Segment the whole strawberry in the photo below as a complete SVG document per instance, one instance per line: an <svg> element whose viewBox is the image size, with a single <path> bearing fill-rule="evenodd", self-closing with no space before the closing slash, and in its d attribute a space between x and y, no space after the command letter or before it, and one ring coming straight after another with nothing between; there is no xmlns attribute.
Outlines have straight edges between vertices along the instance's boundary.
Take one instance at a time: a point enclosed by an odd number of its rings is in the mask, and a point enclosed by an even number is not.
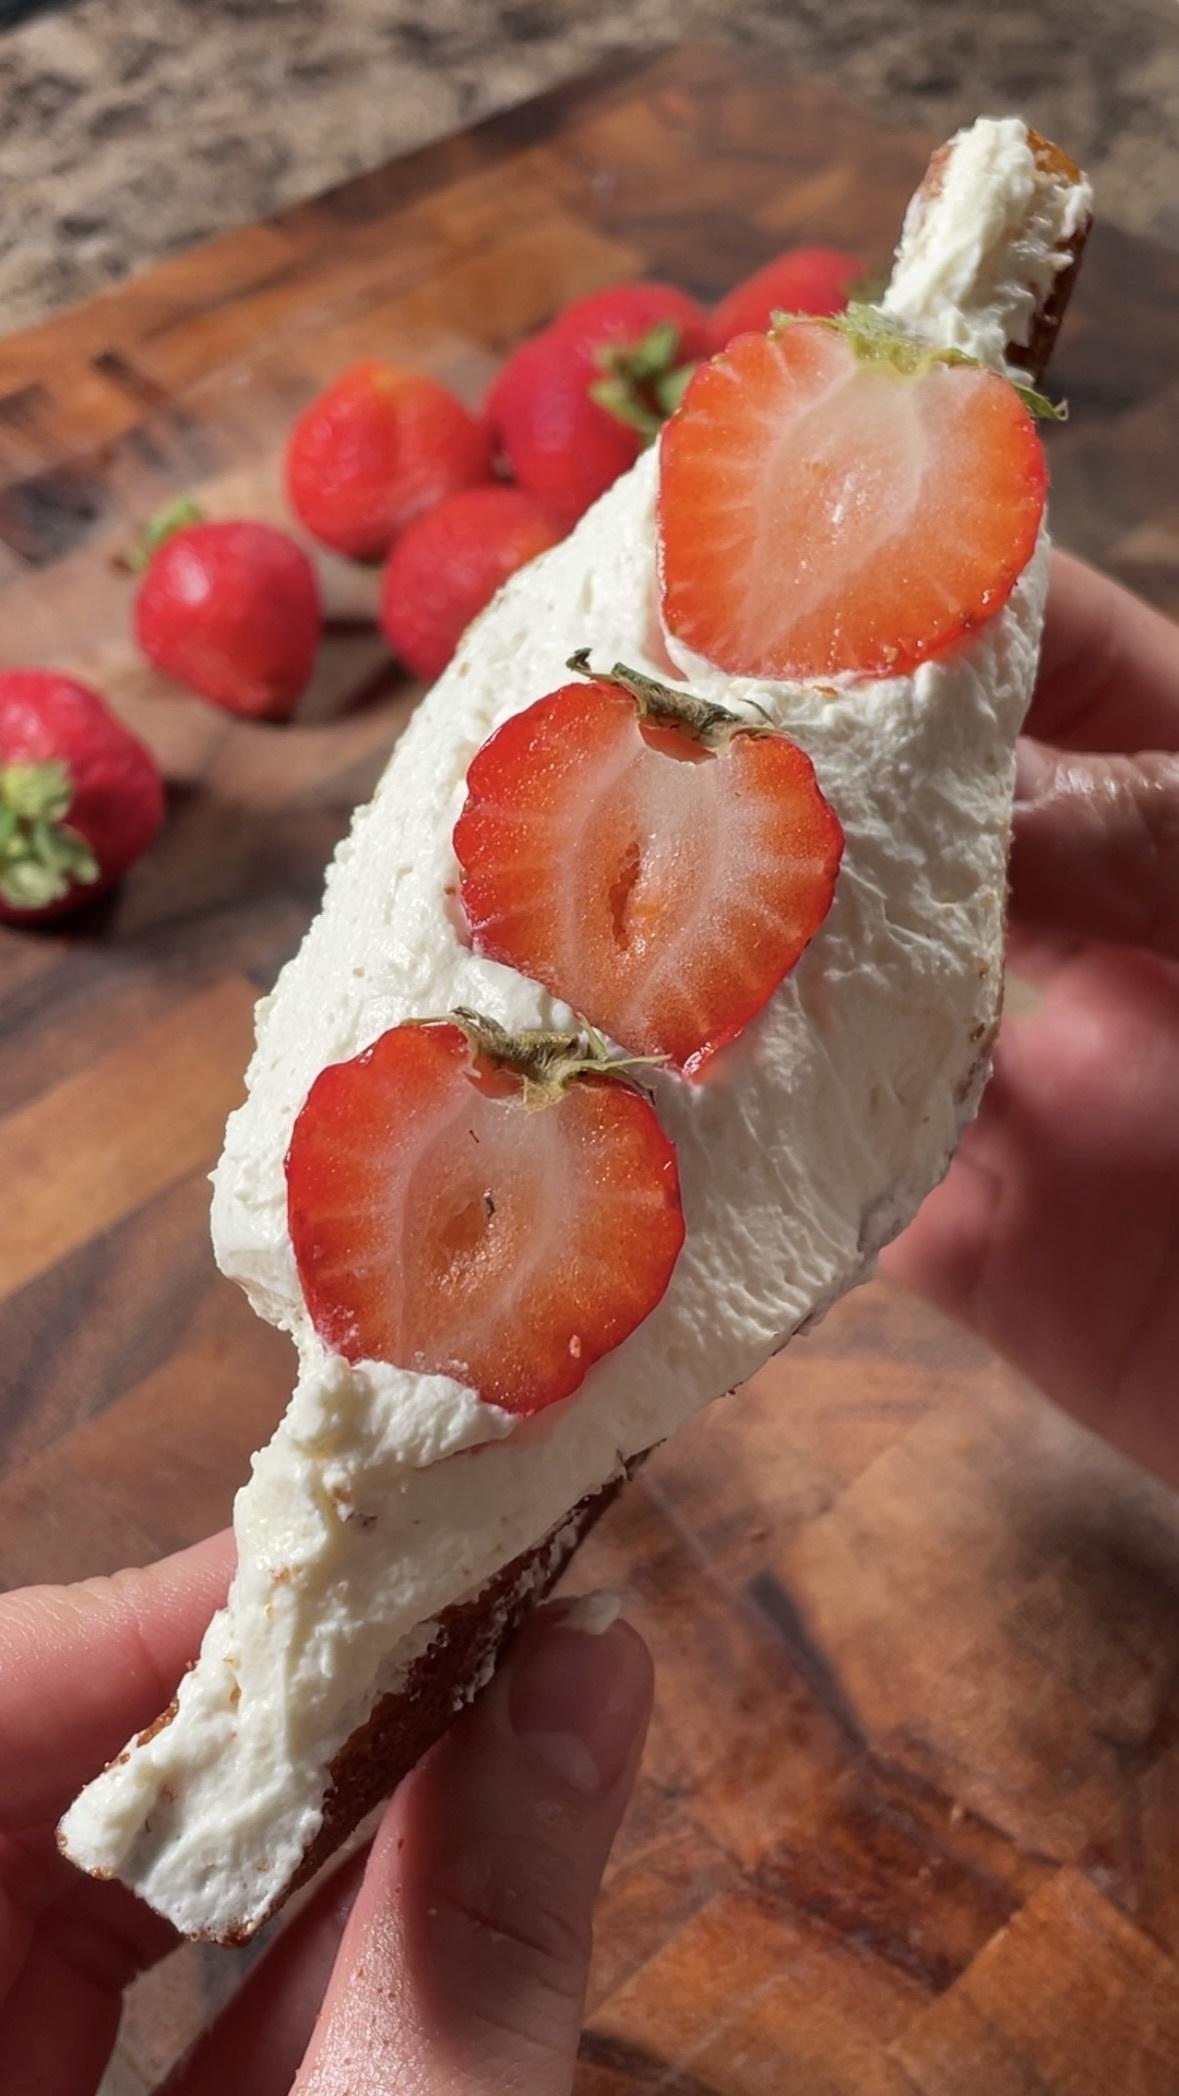
<svg viewBox="0 0 1179 2096"><path fill-rule="evenodd" d="M562 533L534 498L518 488L491 485L461 491L415 520L399 538L389 558L382 585L379 620L394 651L415 675L433 679L446 667L464 631L512 573L560 539Z"/></svg>
<svg viewBox="0 0 1179 2096"><path fill-rule="evenodd" d="M291 430L286 453L286 484L292 508L309 531L326 546L359 560L380 559L412 517L455 491L492 477L488 427L435 378L370 359L353 367L309 404Z"/></svg>
<svg viewBox="0 0 1179 2096"><path fill-rule="evenodd" d="M707 352L709 333L707 317L697 301L675 286L657 281L638 281L589 294L567 305L552 323L553 333L580 350L587 367L608 374L624 364L656 329L675 330L675 340L663 339L665 371L696 361ZM658 370L645 375L658 378Z"/></svg>
<svg viewBox="0 0 1179 2096"><path fill-rule="evenodd" d="M164 811L164 787L154 759L90 687L50 671L33 669L0 672L0 920L29 923L54 918L103 894L149 848L161 827Z"/></svg>
<svg viewBox="0 0 1179 2096"><path fill-rule="evenodd" d="M844 311L855 286L865 275L861 260L839 249L798 247L785 250L736 286L715 306L710 317L710 350L719 351L740 332L767 332L775 312L826 316Z"/></svg>
<svg viewBox="0 0 1179 2096"><path fill-rule="evenodd" d="M134 621L138 645L158 669L228 711L258 719L288 719L312 674L322 626L318 586L310 560L289 535L270 525L247 521L179 521L199 514L188 504L148 533L154 545L136 599Z"/></svg>
<svg viewBox="0 0 1179 2096"><path fill-rule="evenodd" d="M683 374L709 347L707 321L696 302L672 286L638 282L591 295L568 306L551 327L522 345L508 360L489 393L486 408L497 448L518 483L538 498L567 529L630 466L679 400Z"/></svg>

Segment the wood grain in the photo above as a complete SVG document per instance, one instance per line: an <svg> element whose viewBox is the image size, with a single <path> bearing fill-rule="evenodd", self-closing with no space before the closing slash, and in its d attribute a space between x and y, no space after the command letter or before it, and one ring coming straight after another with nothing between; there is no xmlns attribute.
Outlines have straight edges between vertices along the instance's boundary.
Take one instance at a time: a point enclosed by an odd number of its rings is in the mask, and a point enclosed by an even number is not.
<svg viewBox="0 0 1179 2096"><path fill-rule="evenodd" d="M474 400L506 348L568 296L630 274L663 272L710 297L789 239L845 241L881 268L930 141L876 124L823 89L785 81L763 59L692 50L624 63L152 272L0 346L0 661L53 660L94 677L162 757L172 792L166 837L120 895L51 936L0 935L0 1576L67 1579L174 1547L227 1517L233 1490L285 1402L290 1352L212 1269L205 1179L248 1054L251 1004L298 942L353 803L368 791L414 701L370 629L373 577L322 561L333 628L313 691L289 731L231 722L153 678L127 638L128 583L110 563L150 507L194 485L213 513L283 514L276 460L291 413L347 359L377 350L431 366ZM659 1704L641 1784L602 1894L580 2095L766 2096L1167 2096L1179 2086L1179 1532L1169 1496L1038 1404L976 1346L906 1300L873 1285L656 1457L583 1551L577 1579L618 1585L660 1663ZM1179 259L1099 225L1053 378L1073 417L1050 437L1057 533L1179 614ZM233 1982L235 1958L194 1952L137 1991L124 2033L127 2059L152 2072Z"/></svg>

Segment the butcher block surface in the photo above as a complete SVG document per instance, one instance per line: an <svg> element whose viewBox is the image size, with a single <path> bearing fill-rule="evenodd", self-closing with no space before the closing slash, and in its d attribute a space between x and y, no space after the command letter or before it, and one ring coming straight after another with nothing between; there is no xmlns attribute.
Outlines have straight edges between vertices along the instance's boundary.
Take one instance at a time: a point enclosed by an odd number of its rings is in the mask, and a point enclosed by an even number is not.
<svg viewBox="0 0 1179 2096"><path fill-rule="evenodd" d="M97 681L161 757L171 788L166 836L118 896L50 936L0 932L0 1579L69 1579L170 1550L224 1522L250 1452L275 1426L291 1383L291 1352L215 1271L208 1243L208 1175L251 1048L252 1010L316 910L324 865L414 704L369 624L374 577L324 561L332 635L297 726L235 722L157 680L127 638L131 582L113 563L146 515L183 490L212 512L283 516L277 466L283 432L302 401L353 358L378 352L434 370L474 400L509 347L569 297L635 274L666 275L708 298L791 240L846 243L882 270L931 140L872 121L825 89L793 84L762 58L688 48L619 65L168 264L0 346L0 663L55 662ZM578 2096L1171 2096L1179 2087L1179 1528L1172 1497L1050 1411L979 1347L895 1291L874 1283L652 1459L580 1555L572 1583L616 1585L659 1662L659 1701L643 1773L602 1897ZM1179 258L1099 223L1051 380L1073 413L1049 438L1056 535L1179 613ZM221 1996L237 1970L229 1953L187 1951L139 1988L123 2037L127 2074L149 2079Z"/></svg>

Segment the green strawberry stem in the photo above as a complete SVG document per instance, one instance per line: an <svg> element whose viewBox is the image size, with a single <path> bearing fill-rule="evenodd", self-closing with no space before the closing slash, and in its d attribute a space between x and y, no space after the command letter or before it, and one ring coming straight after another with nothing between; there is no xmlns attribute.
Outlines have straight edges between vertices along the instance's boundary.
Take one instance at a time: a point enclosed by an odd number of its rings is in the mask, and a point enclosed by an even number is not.
<svg viewBox="0 0 1179 2096"><path fill-rule="evenodd" d="M664 393L680 377L676 364L681 342L681 330L674 321L658 322L637 345L604 344L595 351L595 360L602 375L589 386L590 397L616 420L639 433L646 443L652 441L678 402L686 377L668 404ZM685 367L689 377L694 365Z"/></svg>
<svg viewBox="0 0 1179 2096"><path fill-rule="evenodd" d="M679 407L690 382L700 367L700 360L678 366L655 381L653 388L656 399L665 419L669 418Z"/></svg>
<svg viewBox="0 0 1179 2096"><path fill-rule="evenodd" d="M72 887L90 885L99 878L100 867L86 839L64 821L73 799L73 784L67 763L52 762L0 765L0 898L10 908L34 911L61 900Z"/></svg>
<svg viewBox="0 0 1179 2096"><path fill-rule="evenodd" d="M901 328L873 304L851 303L842 314L815 316L774 311L771 330L776 333L803 320L829 326L844 335L861 362L883 364L905 376L916 376L938 364L988 369L982 360L954 347L940 347L922 342ZM1034 417L1062 422L1068 419L1067 402L1055 403L1037 389L1006 376L1024 405Z"/></svg>
<svg viewBox="0 0 1179 2096"><path fill-rule="evenodd" d="M137 543L126 556L123 564L131 573L139 573L146 569L154 555L169 537L187 526L204 520L204 512L199 504L189 497L181 497L174 500L147 522Z"/></svg>
<svg viewBox="0 0 1179 2096"><path fill-rule="evenodd" d="M635 701L641 717L667 727L677 728L713 751L723 749L736 733L773 733L772 724L752 723L725 707L664 683L618 662L608 671L595 671L590 664L590 649L582 648L568 658L566 667L594 682L612 683L627 691Z"/></svg>
<svg viewBox="0 0 1179 2096"><path fill-rule="evenodd" d="M666 1057L613 1057L604 1038L587 1024L583 1034L567 1034L537 1029L510 1034L498 1022L460 1006L449 1015L449 1022L461 1028L475 1055L495 1066L521 1076L524 1105L530 1110L539 1110L556 1102L571 1083L587 1075L604 1075L634 1084L629 1074L635 1068L662 1065Z"/></svg>

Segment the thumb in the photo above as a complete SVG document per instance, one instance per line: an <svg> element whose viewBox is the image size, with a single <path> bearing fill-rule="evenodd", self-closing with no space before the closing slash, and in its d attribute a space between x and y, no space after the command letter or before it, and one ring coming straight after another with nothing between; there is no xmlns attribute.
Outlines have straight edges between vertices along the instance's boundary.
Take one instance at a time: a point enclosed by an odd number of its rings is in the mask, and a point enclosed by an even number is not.
<svg viewBox="0 0 1179 2096"><path fill-rule="evenodd" d="M1073 935L1089 941L1138 946L1167 958L1179 958L1179 754L1157 752L1128 756L1059 751L1025 738L1018 745L1011 871L1013 912L1022 924Z"/></svg>
<svg viewBox="0 0 1179 2096"><path fill-rule="evenodd" d="M565 2096L572 2090L591 1942L591 1913L605 1861L632 1785L650 1712L653 1670L646 1649L633 1631L609 1618L601 1629L603 1599L541 1609L521 1634L492 1684L398 1792L377 1835L294 2096L383 2096L392 2089L437 2096Z"/></svg>

